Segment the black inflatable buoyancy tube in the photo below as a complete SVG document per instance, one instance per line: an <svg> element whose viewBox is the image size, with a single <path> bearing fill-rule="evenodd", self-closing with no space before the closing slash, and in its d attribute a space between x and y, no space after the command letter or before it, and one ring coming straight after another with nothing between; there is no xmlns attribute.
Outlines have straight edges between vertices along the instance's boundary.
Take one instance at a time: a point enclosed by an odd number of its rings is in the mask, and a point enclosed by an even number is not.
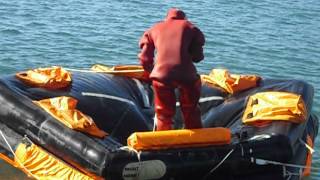
<svg viewBox="0 0 320 180"><path fill-rule="evenodd" d="M288 135L285 131L284 134L276 134L269 137L259 138L238 142L233 142L232 144L223 146L211 146L199 148L194 148L172 149L152 151L142 151L139 155L132 151L117 150L109 153L108 160L106 179L136 179L139 173L144 174L138 171L145 163L151 166L148 171L157 171L162 173L154 173L157 179L165 180L170 179L180 180L187 179L243 179L247 180L264 179L287 179L283 171L283 166L270 164L259 164L256 159L267 160L272 160L278 162L288 162L292 164L304 166L308 150L301 143L296 143L297 147L293 147ZM301 137L304 142L308 133L313 141L317 133L317 128L318 119L312 114L306 123L307 130L302 132L305 136ZM299 172L299 168L293 167L286 167L289 172L295 173ZM219 165L220 161L224 163ZM280 132L278 129L276 132ZM296 149L294 153L293 149Z"/></svg>
<svg viewBox="0 0 320 180"><path fill-rule="evenodd" d="M312 107L314 90L312 86L305 82L298 80L283 80L263 79L258 87L249 90L238 94L236 94L228 99L223 103L218 106L211 109L205 114L203 123L204 127L214 127L218 126L230 128L233 132L236 132L241 123L242 114L245 109L248 95L249 96L259 92L272 91L280 91L293 93L301 95L305 103L307 111L307 120L309 119L312 113L311 112ZM283 134L289 137L289 139L293 146L295 142L297 142L298 138L301 137L303 132L306 127L307 121L300 124L290 124L283 122L274 122L269 126L256 128L251 126L244 126L244 129L242 130L252 134L268 134L272 133L279 134ZM228 121L224 120L228 118Z"/></svg>
<svg viewBox="0 0 320 180"><path fill-rule="evenodd" d="M274 91L278 91L294 93L302 96L306 106L307 112L307 118L310 114L312 107L314 91L313 87L307 83L299 80L283 80L265 79L261 79L259 86L240 93L237 93L230 97L224 102L218 106L210 109L206 113L205 118L203 122L205 127L213 127L218 126L225 127L229 127L232 125L239 125L233 122L238 121L242 118L241 116L246 106L247 98L251 95L261 92ZM224 120L229 118L229 121Z"/></svg>
<svg viewBox="0 0 320 180"><path fill-rule="evenodd" d="M87 172L102 176L105 172L105 164L107 156L107 151L103 146L95 142L94 140L83 134L64 127L64 125L56 120L46 112L37 106L28 98L18 94L14 94L0 81L0 103L2 106L0 109L0 114L2 122L11 128L14 128L20 135L26 135L34 142L45 148L55 155L63 159L72 165Z"/></svg>
<svg viewBox="0 0 320 180"><path fill-rule="evenodd" d="M135 178L139 172L139 165L146 163L146 165L150 163L151 169L148 171L163 171L162 177L158 177L154 179L201 179L222 161L223 161L218 170L210 173L210 179L214 179L219 176L227 170L234 169L233 174L245 174L249 175L254 174L262 168L257 166L252 166L251 158L275 159L275 158L282 162L285 162L291 159L293 154L290 150L291 148L286 136L280 135L271 138L256 141L244 142L236 144L224 146L213 146L198 148L193 148L175 149L152 151L142 151L139 155L139 159L137 153L118 150L110 153L108 157L108 166L106 179L121 179L120 177L125 179L130 177ZM229 156L227 156L229 152L231 152ZM268 170L265 166L264 170ZM227 158L223 160L226 156Z"/></svg>
<svg viewBox="0 0 320 180"><path fill-rule="evenodd" d="M139 93L131 80L99 74L75 73L73 79L73 83L70 88L57 91L49 91L39 88L28 87L11 77L0 81L0 102L3 106L0 110L0 120L7 126L22 136L26 135L34 142L55 155L78 168L111 179L118 179L126 175L130 176L130 167L126 173L122 172L128 164L139 162L135 153L118 149L126 139L129 134L135 131L147 130L152 122L151 115L145 115L143 110L152 111L152 107L143 109ZM158 151L147 151L141 153L141 161L152 160L156 159L164 162L167 167L167 171L162 178L186 179L202 177L222 160L231 149L235 150L210 177L219 179L221 173L227 175L232 170L234 174L241 175L246 173L251 175L268 170L274 175L281 173L281 166L257 166L252 164L250 157L287 162L293 158L302 162L306 154L301 149L297 139L306 136L306 128L313 132L317 132L318 124L310 123L313 117L308 114L307 122L297 125L280 122L273 123L268 126L259 128L241 125L241 115L246 105L246 99L249 95L264 91L286 91L301 94L306 103L307 109L311 110L313 94L313 87L301 81L262 80L259 87L230 96L208 89L202 89L202 96L220 96L226 98L219 101L208 102L201 104L202 110L204 127L211 127L220 126L230 128L235 135L231 145L200 148L192 148ZM64 95L77 98L79 102L79 109L93 118L99 127L111 134L111 139L97 140L67 128L39 107L33 104L32 100L54 97ZM133 105L95 97L82 96L82 91L112 95L130 100L135 103ZM270 135L270 138L259 139L260 136ZM13 147L15 143L16 138L9 142ZM113 136L118 142L112 141Z"/></svg>
<svg viewBox="0 0 320 180"><path fill-rule="evenodd" d="M72 72L72 83L69 87L60 89L52 90L38 87L30 86L10 75L2 77L0 79L13 94L20 94L25 96L34 101L61 96L65 96L72 97L78 100L77 107L78 110L92 118L97 126L109 134L113 138L122 144L126 143L126 138L132 133L136 131L146 131L152 129L153 125L153 108L148 107L144 107L143 98L146 94L142 94L137 85L136 81L129 78L118 76L114 76L106 74ZM147 92L151 93L150 88L145 86Z"/></svg>

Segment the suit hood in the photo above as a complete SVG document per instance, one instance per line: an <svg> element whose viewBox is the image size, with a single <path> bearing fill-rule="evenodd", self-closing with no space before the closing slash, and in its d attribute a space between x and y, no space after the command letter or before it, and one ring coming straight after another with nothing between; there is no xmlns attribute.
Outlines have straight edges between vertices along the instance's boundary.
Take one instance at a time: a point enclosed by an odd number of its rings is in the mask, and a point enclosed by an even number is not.
<svg viewBox="0 0 320 180"><path fill-rule="evenodd" d="M186 16L184 12L183 11L176 8L173 8L169 9L169 10L167 14L166 20L173 19L177 19L181 20L186 19Z"/></svg>

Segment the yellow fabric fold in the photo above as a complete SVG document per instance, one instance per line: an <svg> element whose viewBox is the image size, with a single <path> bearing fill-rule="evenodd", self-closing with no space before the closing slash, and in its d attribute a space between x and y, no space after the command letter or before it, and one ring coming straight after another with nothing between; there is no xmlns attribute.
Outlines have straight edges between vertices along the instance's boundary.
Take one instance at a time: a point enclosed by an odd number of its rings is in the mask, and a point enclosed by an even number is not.
<svg viewBox="0 0 320 180"><path fill-rule="evenodd" d="M148 73L144 71L143 67L139 65L119 65L110 67L105 65L100 64L96 64L91 67L91 69L92 71L99 72L116 75L130 77L130 78L134 78L142 80L149 80L149 75Z"/></svg>
<svg viewBox="0 0 320 180"><path fill-rule="evenodd" d="M88 116L76 109L76 106L78 101L75 99L71 97L62 96L62 97L51 98L38 101L34 101L34 102L45 110L50 114L68 127L94 136L102 138L106 136L108 134L107 133L99 129L94 122L91 117Z"/></svg>
<svg viewBox="0 0 320 180"><path fill-rule="evenodd" d="M274 120L279 121L286 121L294 123L300 123L306 120L307 111L303 100L301 96L296 94L285 92L261 92L249 97L245 111L242 120L244 124L258 125L262 123L267 123Z"/></svg>
<svg viewBox="0 0 320 180"><path fill-rule="evenodd" d="M25 172L27 174L37 179L44 180L55 180L59 179L72 180L84 180L103 179L98 177L90 177L84 174L64 163L58 159L49 154L37 146L33 144L27 146L26 144L20 143L16 150L15 165Z"/></svg>
<svg viewBox="0 0 320 180"><path fill-rule="evenodd" d="M55 66L47 68L40 68L32 70L29 70L25 72L21 72L16 74L16 77L25 83L32 86L45 88L52 89L56 89L63 88L69 86L72 80L71 77L71 73L65 70L61 67Z"/></svg>
<svg viewBox="0 0 320 180"><path fill-rule="evenodd" d="M225 90L227 92L231 94L255 87L257 86L258 82L260 79L260 77L255 75L244 75L230 74L228 70L222 69L213 69L210 73L209 75L201 75L201 78L202 82L206 83L206 84L214 86L218 86Z"/></svg>
<svg viewBox="0 0 320 180"><path fill-rule="evenodd" d="M216 145L229 144L231 141L231 133L229 129L225 128L204 128L200 129L191 129L171 130L151 132L137 132L132 134L127 140L127 145L137 150L165 149L171 148L186 147L196 147L201 146Z"/></svg>

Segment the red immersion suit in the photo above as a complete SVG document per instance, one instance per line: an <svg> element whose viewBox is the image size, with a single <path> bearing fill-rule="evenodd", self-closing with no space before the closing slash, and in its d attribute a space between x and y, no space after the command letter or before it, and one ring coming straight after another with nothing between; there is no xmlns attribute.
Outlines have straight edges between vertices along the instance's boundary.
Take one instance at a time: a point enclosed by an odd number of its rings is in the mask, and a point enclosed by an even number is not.
<svg viewBox="0 0 320 180"><path fill-rule="evenodd" d="M181 93L179 99L185 123L185 128L200 128L202 127L198 102L200 95L201 84L200 79L193 62L199 62L204 58L202 45L203 47L205 40L203 33L189 21L186 19L183 11L176 9L170 9L165 20L156 24L144 33L139 44L141 51L138 56L141 64L146 71L150 72L150 77L153 82L155 97L155 109L157 121L157 130L166 130L172 128L172 119L175 113L176 101L174 90L177 87ZM156 49L156 61L154 61L154 55Z"/></svg>

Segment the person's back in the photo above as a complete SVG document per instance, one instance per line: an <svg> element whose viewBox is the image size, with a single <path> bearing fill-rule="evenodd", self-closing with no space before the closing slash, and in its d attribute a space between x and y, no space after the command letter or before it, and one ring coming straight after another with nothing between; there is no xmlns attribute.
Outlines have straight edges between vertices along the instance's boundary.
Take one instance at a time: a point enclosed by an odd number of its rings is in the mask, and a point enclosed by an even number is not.
<svg viewBox="0 0 320 180"><path fill-rule="evenodd" d="M179 88L181 94L180 99L181 108L184 116L185 122L187 128L201 128L200 111L197 104L200 94L200 79L193 62L200 62L203 58L203 51L202 47L205 41L202 32L186 19L184 14L181 10L175 9L170 9L165 20L158 23L145 32L139 43L141 49L141 53L138 56L142 65L146 71L151 72L150 77L153 81L155 96L155 109L158 121L158 130L171 129L172 119L175 112L175 99L174 88ZM157 52L156 62L154 64L154 50L158 51Z"/></svg>
<svg viewBox="0 0 320 180"><path fill-rule="evenodd" d="M157 50L157 62L151 75L151 78L167 81L167 80L184 81L195 81L196 77L196 70L193 64L192 58L189 52L189 48L191 44L193 33L191 24L186 20L170 19L156 25L151 31L151 35Z"/></svg>

